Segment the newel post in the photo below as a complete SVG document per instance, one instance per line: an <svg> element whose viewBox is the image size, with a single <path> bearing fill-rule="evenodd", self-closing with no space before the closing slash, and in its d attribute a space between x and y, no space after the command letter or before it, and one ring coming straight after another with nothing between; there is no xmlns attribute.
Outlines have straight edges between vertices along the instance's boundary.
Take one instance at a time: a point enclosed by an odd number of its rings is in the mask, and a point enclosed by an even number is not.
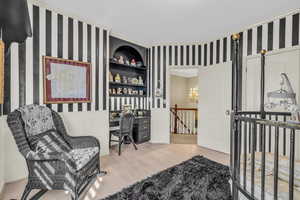
<svg viewBox="0 0 300 200"><path fill-rule="evenodd" d="M177 114L178 106L179 105L175 104L175 119L174 132L176 135L177 131Z"/></svg>

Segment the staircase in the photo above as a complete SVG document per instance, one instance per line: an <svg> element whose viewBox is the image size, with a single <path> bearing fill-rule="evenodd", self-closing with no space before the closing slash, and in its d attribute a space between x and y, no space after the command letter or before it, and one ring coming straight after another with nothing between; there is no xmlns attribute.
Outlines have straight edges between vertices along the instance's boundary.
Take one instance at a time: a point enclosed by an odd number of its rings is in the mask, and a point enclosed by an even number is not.
<svg viewBox="0 0 300 200"><path fill-rule="evenodd" d="M175 107L171 107L170 110L170 121L171 119L170 125L170 129L171 133L176 134L184 134L197 135L197 127L198 113L198 109L196 108L179 108L176 103Z"/></svg>

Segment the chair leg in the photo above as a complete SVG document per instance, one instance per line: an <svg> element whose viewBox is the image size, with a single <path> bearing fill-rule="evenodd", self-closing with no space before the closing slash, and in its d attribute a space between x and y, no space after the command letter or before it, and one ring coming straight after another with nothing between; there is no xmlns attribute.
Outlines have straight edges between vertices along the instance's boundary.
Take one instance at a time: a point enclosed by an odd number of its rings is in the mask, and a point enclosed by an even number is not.
<svg viewBox="0 0 300 200"><path fill-rule="evenodd" d="M74 197L72 197L72 200L78 200L79 198L77 194L76 193Z"/></svg>
<svg viewBox="0 0 300 200"><path fill-rule="evenodd" d="M123 142L124 137L123 139L123 137L119 137L119 150L118 154L120 157L121 153L121 146Z"/></svg>
<svg viewBox="0 0 300 200"><path fill-rule="evenodd" d="M111 139L112 135L113 134L109 133L109 148L111 148Z"/></svg>
<svg viewBox="0 0 300 200"><path fill-rule="evenodd" d="M78 190L75 190L73 196L71 193L71 199L74 200L78 200L79 199L79 195L77 191Z"/></svg>
<svg viewBox="0 0 300 200"><path fill-rule="evenodd" d="M131 141L131 142L133 145L135 149L135 150L139 150L138 149L132 137L128 135L128 136Z"/></svg>
<svg viewBox="0 0 300 200"><path fill-rule="evenodd" d="M31 191L32 190L28 184L27 184L21 198L21 200L26 200Z"/></svg>

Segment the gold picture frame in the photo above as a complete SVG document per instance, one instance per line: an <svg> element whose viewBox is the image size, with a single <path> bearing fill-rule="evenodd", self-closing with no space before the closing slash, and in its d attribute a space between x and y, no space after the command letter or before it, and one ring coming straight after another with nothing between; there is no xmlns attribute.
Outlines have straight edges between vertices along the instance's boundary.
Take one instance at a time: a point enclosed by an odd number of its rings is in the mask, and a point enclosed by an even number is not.
<svg viewBox="0 0 300 200"><path fill-rule="evenodd" d="M44 103L47 104L53 104L74 103L91 103L92 101L92 67L91 63L87 62L77 61L72 60L53 57L47 56L43 56L43 74L44 90L43 94L44 98ZM50 69L52 63L68 65L73 66L86 68L86 88L85 88L87 97L83 98L79 98L75 97L71 98L56 98L52 97L51 90L51 82L47 77L51 74Z"/></svg>
<svg viewBox="0 0 300 200"><path fill-rule="evenodd" d="M1 39L0 42L0 104L3 104L4 102L4 62L5 50L5 46L3 41Z"/></svg>

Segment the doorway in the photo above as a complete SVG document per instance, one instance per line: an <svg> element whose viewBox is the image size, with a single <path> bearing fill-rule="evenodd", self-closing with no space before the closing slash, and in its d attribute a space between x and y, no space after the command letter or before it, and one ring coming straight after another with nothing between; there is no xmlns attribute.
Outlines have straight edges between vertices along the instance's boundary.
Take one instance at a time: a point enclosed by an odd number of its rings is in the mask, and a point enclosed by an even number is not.
<svg viewBox="0 0 300 200"><path fill-rule="evenodd" d="M197 144L198 110L198 67L171 67L170 70L170 134L170 139L171 143L176 144Z"/></svg>

